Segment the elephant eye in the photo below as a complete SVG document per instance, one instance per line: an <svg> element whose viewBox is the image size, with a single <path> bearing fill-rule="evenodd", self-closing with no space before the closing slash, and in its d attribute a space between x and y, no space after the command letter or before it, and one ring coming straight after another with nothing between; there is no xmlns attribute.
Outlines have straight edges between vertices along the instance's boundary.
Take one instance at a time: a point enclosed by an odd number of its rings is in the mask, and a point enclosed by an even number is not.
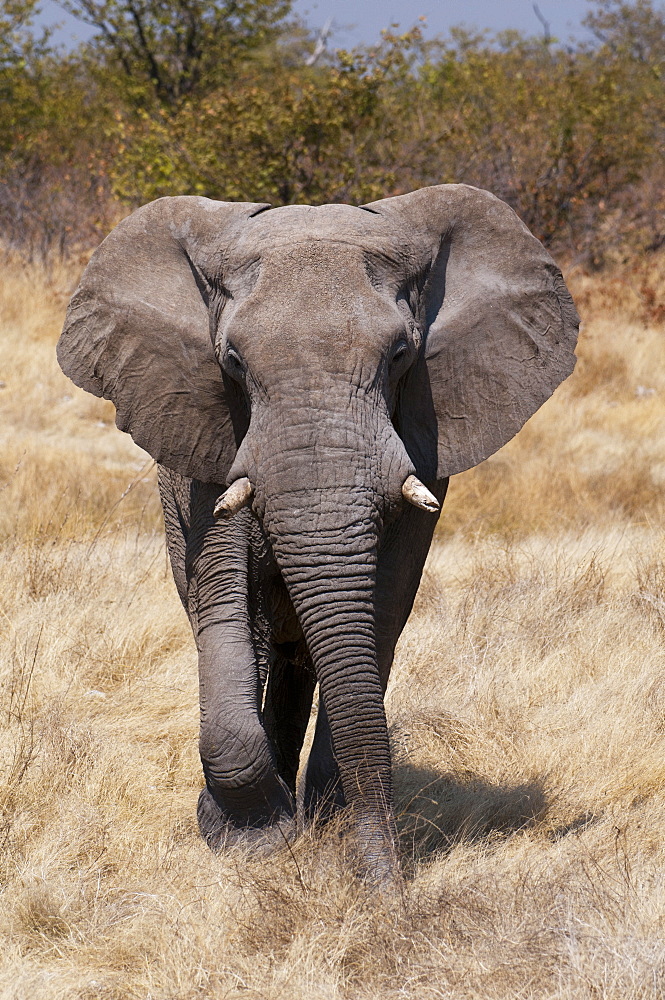
<svg viewBox="0 0 665 1000"><path fill-rule="evenodd" d="M237 371L242 372L243 370L243 365L242 360L238 352L232 347L228 347L226 353L226 359L230 366Z"/></svg>
<svg viewBox="0 0 665 1000"><path fill-rule="evenodd" d="M393 352L392 358L392 362L395 363L400 361L404 359L408 352L408 345L402 341L397 344Z"/></svg>

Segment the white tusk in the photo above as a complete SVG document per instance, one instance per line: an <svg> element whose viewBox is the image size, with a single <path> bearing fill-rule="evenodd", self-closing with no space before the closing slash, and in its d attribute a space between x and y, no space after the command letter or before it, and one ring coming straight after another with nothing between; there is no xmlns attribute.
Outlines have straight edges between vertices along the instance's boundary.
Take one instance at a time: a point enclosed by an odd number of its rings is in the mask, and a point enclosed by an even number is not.
<svg viewBox="0 0 665 1000"><path fill-rule="evenodd" d="M249 504L254 491L252 485L247 477L242 477L232 483L224 493L219 498L214 508L213 515L216 519L228 520L241 509Z"/></svg>
<svg viewBox="0 0 665 1000"><path fill-rule="evenodd" d="M436 498L415 475L410 475L405 481L402 487L402 492L405 499L415 506L430 512L437 512L440 508L440 504Z"/></svg>

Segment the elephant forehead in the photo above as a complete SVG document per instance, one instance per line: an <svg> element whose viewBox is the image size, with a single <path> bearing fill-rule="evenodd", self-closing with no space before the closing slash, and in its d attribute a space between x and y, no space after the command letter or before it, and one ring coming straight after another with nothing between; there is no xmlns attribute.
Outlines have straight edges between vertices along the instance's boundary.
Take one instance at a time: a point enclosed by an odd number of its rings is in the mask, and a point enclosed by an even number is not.
<svg viewBox="0 0 665 1000"><path fill-rule="evenodd" d="M384 295L371 280L365 250L359 246L328 240L312 240L273 247L261 256L256 277L248 294L239 293L223 312L221 328L247 355L247 361L268 362L276 368L282 358L285 364L317 365L338 370L357 367L360 358L371 364L378 360L384 348L402 328L403 321L392 297Z"/></svg>
<svg viewBox="0 0 665 1000"><path fill-rule="evenodd" d="M317 235L321 237L350 236L355 235L362 239L371 233L389 233L392 227L381 216L353 206L341 204L330 204L321 206L293 205L280 207L261 212L252 218L246 230L248 234L253 231L257 236L275 237L280 235L292 237Z"/></svg>
<svg viewBox="0 0 665 1000"><path fill-rule="evenodd" d="M259 256L274 252L288 253L290 247L304 254L308 245L320 242L329 244L332 252L340 252L345 245L371 254L401 261L407 251L403 237L391 221L373 213L348 205L303 206L296 205L277 208L262 212L248 220L236 236L235 249L240 256L255 254Z"/></svg>
<svg viewBox="0 0 665 1000"><path fill-rule="evenodd" d="M274 303L278 302L282 308L288 308L289 303L307 302L308 311L320 309L347 312L349 308L362 309L365 298L372 288L365 249L345 241L311 239L286 243L265 249L261 256L256 292L260 295L269 293Z"/></svg>
<svg viewBox="0 0 665 1000"><path fill-rule="evenodd" d="M364 248L338 241L314 239L306 241L284 244L265 250L257 263L250 288L240 289L239 297L247 307L247 314L267 327L304 324L310 327L314 320L319 325L337 328L340 324L369 322L383 311L389 312L388 301L379 291L374 280L370 258Z"/></svg>

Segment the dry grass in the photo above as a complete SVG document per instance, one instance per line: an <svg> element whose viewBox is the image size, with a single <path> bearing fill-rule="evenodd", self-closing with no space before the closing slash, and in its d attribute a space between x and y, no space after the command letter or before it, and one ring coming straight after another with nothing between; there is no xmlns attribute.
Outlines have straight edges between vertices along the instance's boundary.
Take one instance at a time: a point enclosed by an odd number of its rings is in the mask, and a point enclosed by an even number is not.
<svg viewBox="0 0 665 1000"><path fill-rule="evenodd" d="M110 407L75 390L57 370L52 352L72 275L43 276L8 266L0 283L1 377L0 544L4 577L0 600L0 997L4 1000L184 1000L230 998L421 998L645 1000L665 993L665 509L665 331L660 306L665 270L663 260L623 279L571 276L586 322L578 371L514 442L484 466L455 480L414 613L403 637L388 698L405 882L403 898L378 897L353 880L345 867L343 829L303 834L294 847L266 863L233 849L216 858L198 841L193 813L201 778L196 749L197 688L193 642L167 570L151 468L140 451L113 428Z"/></svg>

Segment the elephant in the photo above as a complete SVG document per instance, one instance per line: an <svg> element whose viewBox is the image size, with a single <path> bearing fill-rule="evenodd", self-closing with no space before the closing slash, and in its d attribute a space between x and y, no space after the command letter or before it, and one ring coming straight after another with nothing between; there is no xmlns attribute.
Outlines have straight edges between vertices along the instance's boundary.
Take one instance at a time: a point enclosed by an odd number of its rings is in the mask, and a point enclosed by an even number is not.
<svg viewBox="0 0 665 1000"><path fill-rule="evenodd" d="M410 614L450 477L480 463L507 442L573 370L579 318L560 271L549 254L508 205L487 191L462 184L441 184L356 207L340 203L317 206L221 202L197 196L164 197L143 206L121 221L94 253L70 303L56 353L63 371L81 388L115 402L117 424L156 460L169 554L177 589L189 618L198 650L200 689L200 754L206 783L198 800L198 828L213 849L235 838L259 841L296 823L296 777L317 683L320 701L302 795L302 817L327 819L345 806L357 872L370 884L392 884L400 875L392 801L391 759L384 696L398 638Z"/></svg>

